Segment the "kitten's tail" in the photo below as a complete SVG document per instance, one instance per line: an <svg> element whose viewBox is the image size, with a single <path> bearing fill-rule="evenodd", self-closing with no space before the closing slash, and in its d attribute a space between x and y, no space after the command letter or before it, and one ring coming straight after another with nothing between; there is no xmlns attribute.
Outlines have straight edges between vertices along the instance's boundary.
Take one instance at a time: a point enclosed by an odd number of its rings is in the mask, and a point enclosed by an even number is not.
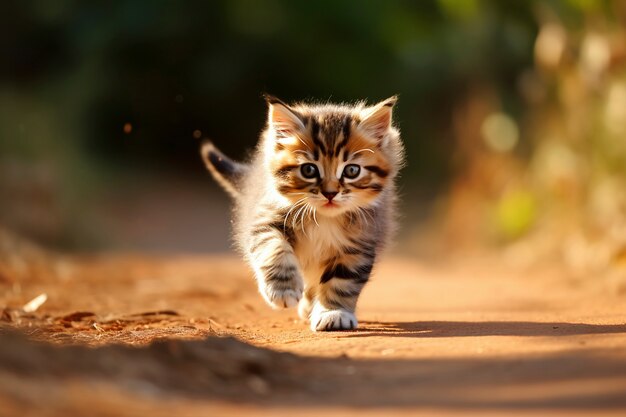
<svg viewBox="0 0 626 417"><path fill-rule="evenodd" d="M232 197L237 198L240 194L240 183L248 167L244 164L239 163L232 160L226 156L209 141L205 141L201 147L201 155L206 166L216 180Z"/></svg>

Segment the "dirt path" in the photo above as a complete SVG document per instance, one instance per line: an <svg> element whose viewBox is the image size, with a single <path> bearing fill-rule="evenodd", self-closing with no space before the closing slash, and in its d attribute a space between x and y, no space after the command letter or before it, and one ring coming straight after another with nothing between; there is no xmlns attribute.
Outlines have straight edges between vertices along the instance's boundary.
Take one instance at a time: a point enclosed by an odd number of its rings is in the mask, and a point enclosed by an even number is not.
<svg viewBox="0 0 626 417"><path fill-rule="evenodd" d="M294 415L345 414L420 414L525 414L529 413L624 415L626 408L626 297L612 291L596 279L572 280L549 268L516 272L488 257L436 266L401 258L387 258L379 265L359 304L360 329L352 332L312 333L293 311L272 311L261 300L246 268L232 255L205 257L157 257L120 255L62 258L23 251L21 257L6 255L0 264L0 308L5 307L0 322L0 415L177 415L182 416L240 414ZM42 292L49 298L35 313L25 314L19 307ZM28 340L10 331L14 328L28 335ZM213 337L234 336L237 340ZM167 341L149 345L166 337Z"/></svg>

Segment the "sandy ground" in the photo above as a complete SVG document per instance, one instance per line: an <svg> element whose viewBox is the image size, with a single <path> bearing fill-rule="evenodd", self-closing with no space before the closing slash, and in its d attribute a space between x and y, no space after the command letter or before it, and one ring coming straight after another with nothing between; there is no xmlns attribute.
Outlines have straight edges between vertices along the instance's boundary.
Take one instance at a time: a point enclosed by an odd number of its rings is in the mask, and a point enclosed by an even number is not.
<svg viewBox="0 0 626 417"><path fill-rule="evenodd" d="M5 239L0 246L0 416L58 416L81 415L107 416L292 415L391 415L514 415L518 414L589 415L626 415L626 297L591 277L572 280L555 268L546 267L522 270L505 265L496 257L467 258L450 263L431 264L405 258L387 257L379 264L359 303L359 330L346 332L312 333L293 310L274 311L264 304L247 269L235 255L208 256L158 256L115 254L84 256L54 256L27 245ZM22 306L39 294L47 294L47 301L32 313L24 312Z"/></svg>

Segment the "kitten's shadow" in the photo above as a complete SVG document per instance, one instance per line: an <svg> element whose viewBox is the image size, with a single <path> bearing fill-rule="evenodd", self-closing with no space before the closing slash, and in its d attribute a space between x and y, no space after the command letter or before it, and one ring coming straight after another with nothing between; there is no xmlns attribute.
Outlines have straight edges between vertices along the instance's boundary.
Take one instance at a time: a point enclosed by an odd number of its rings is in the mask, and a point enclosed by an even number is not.
<svg viewBox="0 0 626 417"><path fill-rule="evenodd" d="M599 325L582 323L552 322L497 321L478 322L464 321L427 321L405 322L389 322L365 321L360 323L358 331L345 336L352 337L370 337L374 336L430 338L439 337L501 336L564 336L594 334L626 333L626 324Z"/></svg>

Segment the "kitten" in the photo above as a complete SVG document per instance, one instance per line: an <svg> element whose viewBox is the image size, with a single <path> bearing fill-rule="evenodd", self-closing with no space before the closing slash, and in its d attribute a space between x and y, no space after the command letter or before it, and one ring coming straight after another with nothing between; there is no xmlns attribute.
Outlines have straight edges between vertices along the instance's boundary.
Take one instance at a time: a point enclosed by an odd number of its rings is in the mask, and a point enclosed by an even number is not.
<svg viewBox="0 0 626 417"><path fill-rule="evenodd" d="M398 130L392 125L392 110L397 98L392 97L370 107L361 102L353 106L328 104L320 105L298 104L291 106L268 95L268 123L250 163L242 164L230 160L211 143L204 143L201 152L208 170L235 200L234 221L235 241L254 271L260 292L267 302L277 309L297 306L300 317L309 320L313 331L354 329L357 325L355 310L358 297L369 278L376 258L392 229L396 197L395 178L403 163L404 153Z"/></svg>

